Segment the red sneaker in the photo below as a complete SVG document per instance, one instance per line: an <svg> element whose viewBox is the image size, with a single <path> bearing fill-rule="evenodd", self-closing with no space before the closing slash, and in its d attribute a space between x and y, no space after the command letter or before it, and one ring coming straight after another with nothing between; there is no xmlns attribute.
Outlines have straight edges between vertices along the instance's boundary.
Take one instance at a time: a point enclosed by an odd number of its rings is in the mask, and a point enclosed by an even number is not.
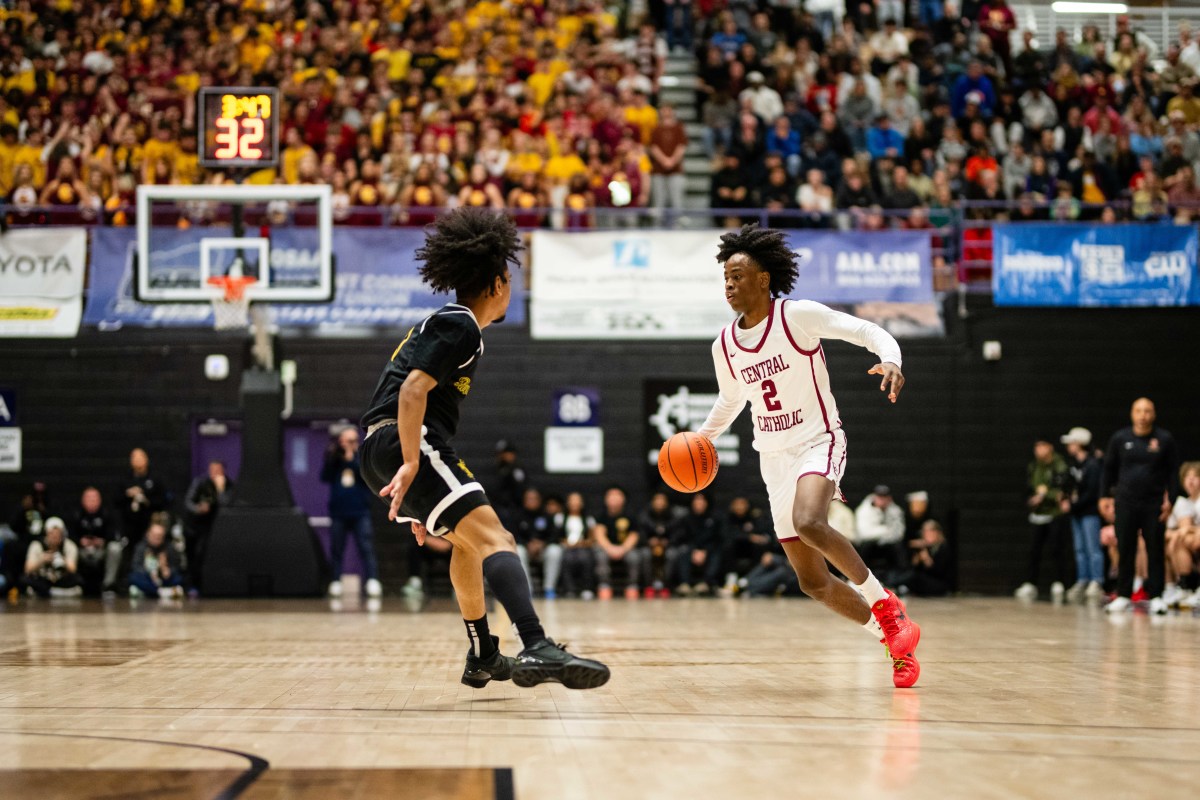
<svg viewBox="0 0 1200 800"><path fill-rule="evenodd" d="M653 599L656 595L656 591L653 587L647 586L643 591L643 598L648 599Z"/></svg>
<svg viewBox="0 0 1200 800"><path fill-rule="evenodd" d="M671 591L667 588L664 588L657 590L657 597L660 599L669 599L671 596Z"/></svg>
<svg viewBox="0 0 1200 800"><path fill-rule="evenodd" d="M896 688L909 688L916 684L920 674L920 664L913 654L909 653L901 657L893 657L888 649L888 654L893 664L893 683ZM886 641L881 641L887 650Z"/></svg>
<svg viewBox="0 0 1200 800"><path fill-rule="evenodd" d="M1147 601L1149 598L1144 588L1139 588L1136 592L1135 591L1129 599L1134 603Z"/></svg>
<svg viewBox="0 0 1200 800"><path fill-rule="evenodd" d="M871 610L883 630L885 640L890 653L910 655L915 653L920 637L920 627L908 617L904 605L891 590L887 590L887 597L875 603Z"/></svg>

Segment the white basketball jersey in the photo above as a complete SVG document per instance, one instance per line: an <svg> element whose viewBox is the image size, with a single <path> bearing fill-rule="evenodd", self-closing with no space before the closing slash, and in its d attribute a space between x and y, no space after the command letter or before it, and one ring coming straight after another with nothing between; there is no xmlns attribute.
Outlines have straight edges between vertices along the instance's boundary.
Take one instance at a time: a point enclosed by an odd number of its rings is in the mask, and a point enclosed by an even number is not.
<svg viewBox="0 0 1200 800"><path fill-rule="evenodd" d="M873 323L836 311L813 301L774 300L766 319L751 329L739 329L737 320L723 330L713 345L713 355L721 396L708 419L698 432L711 438L724 431L747 401L751 407L755 432L754 449L765 452L776 451L799 445L840 429L841 423L820 339L836 337L868 348L883 360L900 365L900 348L893 337Z"/></svg>

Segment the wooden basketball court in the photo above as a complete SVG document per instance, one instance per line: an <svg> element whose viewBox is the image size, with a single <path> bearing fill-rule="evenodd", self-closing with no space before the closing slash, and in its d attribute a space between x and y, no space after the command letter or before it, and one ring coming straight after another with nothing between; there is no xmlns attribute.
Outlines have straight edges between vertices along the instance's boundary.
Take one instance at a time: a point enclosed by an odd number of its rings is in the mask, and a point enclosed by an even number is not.
<svg viewBox="0 0 1200 800"><path fill-rule="evenodd" d="M1200 619L1189 616L1108 618L1097 608L987 600L911 601L910 610L923 625L921 682L912 690L893 690L883 649L861 631L804 600L561 601L539 604L550 634L613 667L613 680L602 689L575 693L554 685L523 691L506 682L475 691L458 683L467 641L453 605L442 600L417 613L391 598L375 613L347 601L339 613L319 601L203 601L176 605L23 602L0 613L0 795L6 798L330 798L756 798L761 797L872 798L1153 797L1185 793L1194 782L1200 738Z"/></svg>

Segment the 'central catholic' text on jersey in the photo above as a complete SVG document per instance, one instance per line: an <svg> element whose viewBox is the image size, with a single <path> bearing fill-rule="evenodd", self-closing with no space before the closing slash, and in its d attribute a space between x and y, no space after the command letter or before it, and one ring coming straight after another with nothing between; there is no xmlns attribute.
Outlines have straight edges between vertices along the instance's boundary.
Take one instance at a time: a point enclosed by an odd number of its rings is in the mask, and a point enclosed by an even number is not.
<svg viewBox="0 0 1200 800"><path fill-rule="evenodd" d="M437 380L437 386L429 392L423 423L429 432L447 441L455 434L459 418L459 405L469 392L476 367L484 349L480 328L472 312L462 305L451 302L408 331L381 375L368 410L361 420L362 427L367 428L378 422L397 419L399 389L413 369L420 370Z"/></svg>

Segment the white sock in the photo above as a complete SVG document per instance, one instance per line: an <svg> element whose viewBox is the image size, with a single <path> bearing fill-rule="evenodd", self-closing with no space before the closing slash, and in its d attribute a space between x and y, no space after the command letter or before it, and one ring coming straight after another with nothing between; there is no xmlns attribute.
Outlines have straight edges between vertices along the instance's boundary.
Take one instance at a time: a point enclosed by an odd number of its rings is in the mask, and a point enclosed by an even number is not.
<svg viewBox="0 0 1200 800"><path fill-rule="evenodd" d="M869 606L875 606L873 605L881 600L886 599L887 595L885 589L873 574L869 570L867 579L861 584L855 584L856 588L863 596Z"/></svg>
<svg viewBox="0 0 1200 800"><path fill-rule="evenodd" d="M1133 589L1134 593L1140 590L1143 586L1143 579L1139 577L1134 577Z"/></svg>
<svg viewBox="0 0 1200 800"><path fill-rule="evenodd" d="M862 625L862 628L868 632L876 641L884 638L881 626L872 614L872 616L868 621Z"/></svg>

